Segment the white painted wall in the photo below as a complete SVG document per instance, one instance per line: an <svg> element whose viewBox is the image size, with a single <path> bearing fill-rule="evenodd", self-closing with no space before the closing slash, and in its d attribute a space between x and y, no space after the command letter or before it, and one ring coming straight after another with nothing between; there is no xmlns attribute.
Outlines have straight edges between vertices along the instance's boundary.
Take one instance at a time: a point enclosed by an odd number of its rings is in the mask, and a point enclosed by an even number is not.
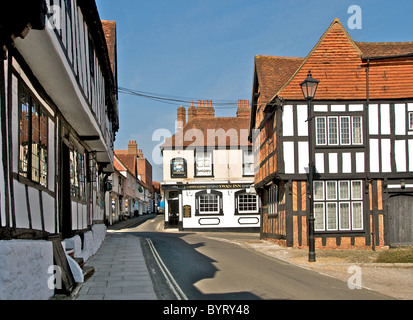
<svg viewBox="0 0 413 320"><path fill-rule="evenodd" d="M54 290L48 287L48 281L52 274L48 274L49 267L53 265L53 242L42 241L12 240L14 241L0 241L0 300L46 300L54 295Z"/></svg>

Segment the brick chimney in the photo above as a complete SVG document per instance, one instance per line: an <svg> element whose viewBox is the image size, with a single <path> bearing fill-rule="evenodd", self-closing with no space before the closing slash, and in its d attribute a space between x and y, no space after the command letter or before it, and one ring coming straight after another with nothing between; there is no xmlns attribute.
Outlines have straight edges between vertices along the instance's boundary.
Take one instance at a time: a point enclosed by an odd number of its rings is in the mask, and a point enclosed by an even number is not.
<svg viewBox="0 0 413 320"><path fill-rule="evenodd" d="M143 150L141 149L140 148L137 152L138 159L139 158L143 158Z"/></svg>
<svg viewBox="0 0 413 320"><path fill-rule="evenodd" d="M191 101L191 105L188 110L188 122L189 122L194 119L197 115L197 111L194 105L193 101Z"/></svg>
<svg viewBox="0 0 413 320"><path fill-rule="evenodd" d="M214 118L215 116L215 110L212 105L212 100L202 100L204 101L199 100L198 102L197 113L197 117L208 118Z"/></svg>
<svg viewBox="0 0 413 320"><path fill-rule="evenodd" d="M239 100L238 104L237 117L240 118L246 118L250 117L250 113L249 100Z"/></svg>
<svg viewBox="0 0 413 320"><path fill-rule="evenodd" d="M180 106L177 111L177 121L178 121L177 125L177 129L178 131L183 129L183 128L186 124L186 111L185 107L181 106Z"/></svg>
<svg viewBox="0 0 413 320"><path fill-rule="evenodd" d="M137 155L138 154L137 143L136 141L129 141L128 146L128 154L130 154Z"/></svg>

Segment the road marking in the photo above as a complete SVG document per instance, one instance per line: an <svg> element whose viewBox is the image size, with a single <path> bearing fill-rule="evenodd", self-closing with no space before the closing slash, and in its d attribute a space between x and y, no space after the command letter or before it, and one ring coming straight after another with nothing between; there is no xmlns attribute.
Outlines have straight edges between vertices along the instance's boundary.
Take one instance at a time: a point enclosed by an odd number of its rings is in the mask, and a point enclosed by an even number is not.
<svg viewBox="0 0 413 320"><path fill-rule="evenodd" d="M159 255L151 239L147 238L146 238L146 240L158 265L164 276L169 286L175 295L178 300L188 300L187 296L185 294L175 280Z"/></svg>

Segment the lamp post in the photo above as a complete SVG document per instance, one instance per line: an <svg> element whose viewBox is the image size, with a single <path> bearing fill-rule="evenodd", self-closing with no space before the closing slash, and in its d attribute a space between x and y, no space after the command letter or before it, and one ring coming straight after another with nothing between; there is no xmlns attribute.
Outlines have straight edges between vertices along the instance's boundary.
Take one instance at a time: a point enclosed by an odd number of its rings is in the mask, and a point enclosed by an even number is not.
<svg viewBox="0 0 413 320"><path fill-rule="evenodd" d="M311 103L315 96L318 87L319 81L312 78L311 70L309 71L307 79L300 84L304 97L307 101L308 105L308 126L309 156L309 180L308 178L309 186L309 241L309 262L316 262L315 245L314 210L313 187L314 168L313 155L313 149L312 134L314 131L314 124L312 112L312 108Z"/></svg>

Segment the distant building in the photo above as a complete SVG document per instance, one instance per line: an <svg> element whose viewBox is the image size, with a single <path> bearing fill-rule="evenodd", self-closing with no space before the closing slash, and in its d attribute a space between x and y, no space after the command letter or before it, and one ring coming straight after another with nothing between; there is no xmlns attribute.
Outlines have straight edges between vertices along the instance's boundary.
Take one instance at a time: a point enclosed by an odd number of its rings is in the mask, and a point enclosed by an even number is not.
<svg viewBox="0 0 413 320"><path fill-rule="evenodd" d="M47 284L54 270L61 270L65 276L62 285L64 292L70 292L75 286L75 275L80 276L82 271L73 264L69 265L63 247L73 250L75 258L81 258L86 262L99 248L106 235L105 216L105 196L108 175L114 172L113 159L113 145L119 126L116 76L113 68L116 64L116 57L111 55L113 48L108 48L95 2L91 0L70 0L57 2L37 0L5 1L0 5L0 45L3 59L0 65L0 89L1 119L0 142L0 265L0 299L49 299L55 292L54 287Z"/></svg>
<svg viewBox="0 0 413 320"><path fill-rule="evenodd" d="M198 101L198 108L193 105L188 109L188 123L186 119L186 109L182 107L178 108L178 131L172 138L167 140L161 148L163 157L163 170L164 176L161 186L165 202L165 227L183 230L244 230L259 231L260 225L260 200L252 188L254 181L252 146L248 140L249 112L250 114L249 102L245 100L240 100L237 117L215 117L215 111L212 105L212 101Z"/></svg>
<svg viewBox="0 0 413 320"><path fill-rule="evenodd" d="M148 160L144 158L142 149L138 149L137 141L128 141L128 150L115 150L116 159L123 169L119 169L126 179L125 193L122 200L123 206L122 214L126 217L131 217L135 215L140 215L153 212L154 205L153 200L154 194L152 182L152 167Z"/></svg>

